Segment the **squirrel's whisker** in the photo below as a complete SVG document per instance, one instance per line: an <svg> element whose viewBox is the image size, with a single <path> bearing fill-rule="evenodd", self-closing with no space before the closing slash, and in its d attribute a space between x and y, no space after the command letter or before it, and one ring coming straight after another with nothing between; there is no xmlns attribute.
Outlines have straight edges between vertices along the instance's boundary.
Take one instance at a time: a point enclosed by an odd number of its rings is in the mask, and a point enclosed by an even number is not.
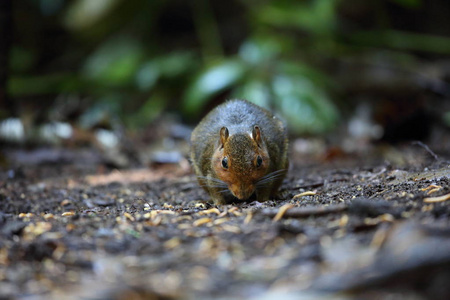
<svg viewBox="0 0 450 300"><path fill-rule="evenodd" d="M262 177L262 179L264 179L271 178L276 176L280 176L284 174L286 170L284 169L280 169L282 170L278 170L270 173Z"/></svg>
<svg viewBox="0 0 450 300"><path fill-rule="evenodd" d="M197 176L198 179L202 179L203 181L204 182L200 185L203 187L216 188L228 188L228 186L226 183L219 179L209 177L201 176Z"/></svg>
<svg viewBox="0 0 450 300"><path fill-rule="evenodd" d="M228 189L224 189L217 192L221 193L220 194L230 193L231 195L231 193Z"/></svg>
<svg viewBox="0 0 450 300"><path fill-rule="evenodd" d="M258 186L260 186L272 181L282 176L284 176L284 174L286 170L284 169L280 170L278 170L270 173L262 177L256 184Z"/></svg>
<svg viewBox="0 0 450 300"><path fill-rule="evenodd" d="M217 188L226 189L227 187L228 186L217 185L213 185L205 184L200 186L202 187Z"/></svg>
<svg viewBox="0 0 450 300"><path fill-rule="evenodd" d="M223 181L219 179L210 177L202 176L197 176L198 179L202 179L206 181L210 181L222 184L226 184L225 185L227 184Z"/></svg>

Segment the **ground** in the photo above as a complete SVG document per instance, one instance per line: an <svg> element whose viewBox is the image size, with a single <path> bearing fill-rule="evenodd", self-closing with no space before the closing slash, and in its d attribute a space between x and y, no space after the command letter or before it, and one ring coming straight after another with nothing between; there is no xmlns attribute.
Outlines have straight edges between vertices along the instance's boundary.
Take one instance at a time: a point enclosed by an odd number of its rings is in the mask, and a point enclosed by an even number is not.
<svg viewBox="0 0 450 300"><path fill-rule="evenodd" d="M2 298L88 299L390 299L444 299L450 297L450 199L450 163L443 153L433 154L429 149L412 144L404 146L379 147L364 154L350 155L331 150L325 155L310 158L292 152L289 174L282 186L279 198L264 203L248 202L220 205L210 203L206 194L198 185L186 161L145 167L114 170L104 165L89 151L60 149L8 150L4 157L19 157L22 162L32 161L42 150L47 160L5 168L0 176L0 293Z"/></svg>

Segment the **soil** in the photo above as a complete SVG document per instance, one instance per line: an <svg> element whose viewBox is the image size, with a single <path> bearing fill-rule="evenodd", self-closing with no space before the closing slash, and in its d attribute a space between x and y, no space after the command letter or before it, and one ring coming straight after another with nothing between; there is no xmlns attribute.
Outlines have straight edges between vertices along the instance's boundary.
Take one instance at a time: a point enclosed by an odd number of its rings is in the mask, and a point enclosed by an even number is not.
<svg viewBox="0 0 450 300"><path fill-rule="evenodd" d="M410 144L400 147L377 147L368 152L352 155L329 151L327 156L303 156L293 152L288 176L283 184L279 199L264 202L246 202L214 206L198 185L185 160L175 164L160 164L149 167L114 170L105 165L94 150L46 149L24 150L10 149L3 154L7 158L20 156L22 163L12 163L0 173L0 298L91 299L392 299L450 299L450 200L446 200L450 192L450 164L443 152L433 156L422 147ZM46 160L33 160L40 152Z"/></svg>

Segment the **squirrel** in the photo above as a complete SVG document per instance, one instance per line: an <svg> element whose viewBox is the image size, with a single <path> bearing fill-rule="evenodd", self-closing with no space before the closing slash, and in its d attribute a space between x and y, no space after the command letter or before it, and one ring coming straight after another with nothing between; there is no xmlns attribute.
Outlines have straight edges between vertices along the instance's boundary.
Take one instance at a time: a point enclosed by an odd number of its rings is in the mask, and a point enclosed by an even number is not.
<svg viewBox="0 0 450 300"><path fill-rule="evenodd" d="M199 183L209 194L215 204L225 204L239 200L243 201L255 196L257 201L262 202L267 200L271 197L276 197L279 188L287 172L288 166L288 138L286 128L282 121L267 110L245 100L228 100L215 108L206 115L192 132L190 153L192 165Z"/></svg>

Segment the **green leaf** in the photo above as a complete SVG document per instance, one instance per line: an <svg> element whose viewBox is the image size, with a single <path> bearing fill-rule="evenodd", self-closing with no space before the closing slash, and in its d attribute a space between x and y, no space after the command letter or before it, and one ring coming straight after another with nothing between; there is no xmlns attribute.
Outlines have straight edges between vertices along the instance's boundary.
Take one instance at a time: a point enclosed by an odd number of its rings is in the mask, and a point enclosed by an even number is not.
<svg viewBox="0 0 450 300"><path fill-rule="evenodd" d="M245 99L258 105L265 108L270 109L271 105L271 97L270 90L267 85L267 84L261 81L257 80L251 80L242 84L236 89L234 90L232 94L234 98Z"/></svg>
<svg viewBox="0 0 450 300"><path fill-rule="evenodd" d="M94 25L98 23L116 7L120 2L120 0L79 0L77 1L73 1L69 7L66 16L64 20L66 24L69 28L80 29L84 29L89 28Z"/></svg>
<svg viewBox="0 0 450 300"><path fill-rule="evenodd" d="M203 106L211 97L235 84L242 79L245 73L245 68L243 64L237 61L231 60L226 60L202 72L193 82L189 87L184 98L184 108L185 112L191 115L196 115Z"/></svg>
<svg viewBox="0 0 450 300"><path fill-rule="evenodd" d="M162 113L162 111L166 108L167 104L167 99L163 95L155 94L150 97L137 111L129 116L126 120L128 125L134 128L141 128L151 122Z"/></svg>
<svg viewBox="0 0 450 300"><path fill-rule="evenodd" d="M420 34L400 31L392 30L387 30L385 31L364 31L356 33L351 36L351 41L355 43L367 46L386 47L402 50L409 50L443 54L450 54L450 38L441 36L434 36L426 34Z"/></svg>
<svg viewBox="0 0 450 300"><path fill-rule="evenodd" d="M64 74L52 74L36 76L13 76L8 79L8 93L13 96L35 95L50 94L56 94L64 92L69 92L78 91L82 85L78 77L73 74L68 73Z"/></svg>
<svg viewBox="0 0 450 300"><path fill-rule="evenodd" d="M163 78L180 82L186 74L190 74L196 65L196 61L192 53L186 51L184 52L176 52L153 58L142 64L136 73L135 79L137 87L142 91L149 90L154 87L157 82L160 78Z"/></svg>
<svg viewBox="0 0 450 300"><path fill-rule="evenodd" d="M292 62L292 60L280 60L277 65L277 69L281 74L285 74L286 76L297 77L304 77L311 81L314 86L327 88L333 85L335 83L318 69L305 63L296 62Z"/></svg>
<svg viewBox="0 0 450 300"><path fill-rule="evenodd" d="M176 78L184 74L192 69L195 64L195 58L193 54L189 52L174 52L161 57L157 58L157 60L162 77L172 78Z"/></svg>
<svg viewBox="0 0 450 300"><path fill-rule="evenodd" d="M158 64L153 61L149 61L141 66L139 70L136 73L136 84L139 89L139 90L143 91L151 89L155 84L160 76L160 69L158 65Z"/></svg>
<svg viewBox="0 0 450 300"><path fill-rule="evenodd" d="M87 79L94 80L101 84L108 85L124 85L131 82L139 66L143 56L143 50L136 41L126 38L116 38L101 45L87 60L83 70L83 74Z"/></svg>
<svg viewBox="0 0 450 300"><path fill-rule="evenodd" d="M32 51L22 47L18 46L13 46L11 49L10 58L9 56L10 61L9 65L11 68L12 73L19 72L26 72L30 70L36 62L37 58L36 59L36 55L37 54Z"/></svg>
<svg viewBox="0 0 450 300"><path fill-rule="evenodd" d="M306 133L313 134L319 134L331 129L335 124L337 120L337 111L323 90L314 85L308 78L299 76L295 77L283 75L276 75L273 81L273 90L275 95L277 107L287 122L291 131L297 134L302 134Z"/></svg>
<svg viewBox="0 0 450 300"><path fill-rule="evenodd" d="M335 9L337 1L335 0L317 0L313 1L286 1L282 2L276 1L269 2L256 10L256 17L261 24L267 24L275 26L298 28L319 35L327 34L333 30L335 26Z"/></svg>
<svg viewBox="0 0 450 300"><path fill-rule="evenodd" d="M240 57L246 62L255 65L261 64L271 60L281 51L280 47L280 43L278 43L274 40L264 39L257 39L251 40L246 42L240 47L239 52Z"/></svg>

